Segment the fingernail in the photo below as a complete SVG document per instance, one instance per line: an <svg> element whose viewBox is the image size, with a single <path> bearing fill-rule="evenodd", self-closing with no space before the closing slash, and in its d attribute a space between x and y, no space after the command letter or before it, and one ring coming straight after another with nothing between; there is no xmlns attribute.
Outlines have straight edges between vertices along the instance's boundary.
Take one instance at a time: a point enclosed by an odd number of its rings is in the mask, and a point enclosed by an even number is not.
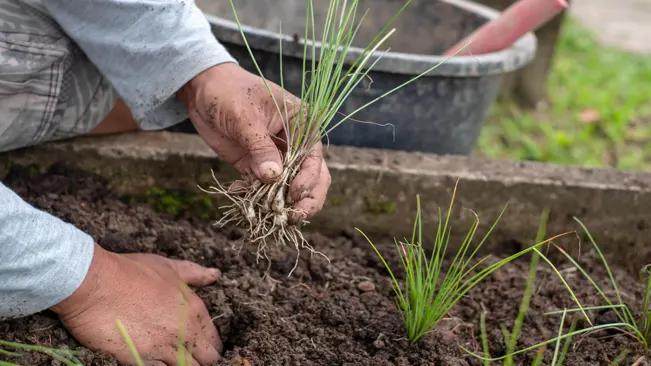
<svg viewBox="0 0 651 366"><path fill-rule="evenodd" d="M263 179L273 179L277 177L281 174L281 168L276 162L270 161L266 161L268 162L264 162L259 165L259 171Z"/></svg>
<svg viewBox="0 0 651 366"><path fill-rule="evenodd" d="M221 275L221 271L218 269L214 268L209 270L212 276L214 276L214 278L219 278Z"/></svg>

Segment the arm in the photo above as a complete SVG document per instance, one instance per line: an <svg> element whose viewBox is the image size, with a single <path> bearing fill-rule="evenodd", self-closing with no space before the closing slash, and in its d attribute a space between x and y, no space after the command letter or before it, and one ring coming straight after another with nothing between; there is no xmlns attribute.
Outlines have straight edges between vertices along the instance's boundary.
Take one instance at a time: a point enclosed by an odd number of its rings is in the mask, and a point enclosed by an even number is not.
<svg viewBox="0 0 651 366"><path fill-rule="evenodd" d="M215 38L206 19L193 0L43 0L47 11L69 36L74 40L112 84L129 108L142 129L156 129L169 127L189 117L201 136L219 156L242 172L250 171L259 179L266 182L278 179L282 170L281 154L272 137L281 135L282 123L262 79L239 67L225 49ZM315 146L311 161L301 168L302 173L293 180L291 189L297 211L305 212L306 216L295 214L293 220L298 221L311 216L322 208L330 181L329 173L319 144ZM287 99L296 111L301 101L295 96L282 92L280 86L271 83L276 100Z"/></svg>
<svg viewBox="0 0 651 366"><path fill-rule="evenodd" d="M187 109L175 98L175 93L198 74L213 66L226 62L236 62L215 38L205 17L192 0L44 0L45 7L52 17L77 44L110 82L128 106L141 128L146 130L166 128L188 118Z"/></svg>
<svg viewBox="0 0 651 366"><path fill-rule="evenodd" d="M16 317L34 313L47 309L68 297L77 289L84 279L92 260L94 249L93 239L73 226L31 206L0 182L0 319Z"/></svg>

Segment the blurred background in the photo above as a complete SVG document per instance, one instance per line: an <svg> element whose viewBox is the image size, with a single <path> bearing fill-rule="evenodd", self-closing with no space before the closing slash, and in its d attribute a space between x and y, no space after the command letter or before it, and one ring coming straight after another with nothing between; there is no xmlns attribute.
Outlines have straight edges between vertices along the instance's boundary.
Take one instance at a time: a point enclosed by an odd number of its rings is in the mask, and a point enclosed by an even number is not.
<svg viewBox="0 0 651 366"><path fill-rule="evenodd" d="M596 167L613 167L623 169L648 170L651 166L651 0L569 0L569 10L547 24L536 32L540 48L534 62L505 83L500 99L493 107L481 133L475 155L493 158L536 161ZM510 5L511 0L481 0L485 4L498 8Z"/></svg>
<svg viewBox="0 0 651 366"><path fill-rule="evenodd" d="M651 0L567 0L569 7L535 31L538 45L533 62L503 74L501 84L483 76L477 79L464 74L467 66L450 59L448 71L458 76L434 75L369 109L360 119L395 124L398 137L391 141L391 131L373 126L347 123L336 130L331 143L338 144L426 151L436 153L468 154L495 159L538 161L557 164L615 168L627 170L648 170L651 166ZM407 52L437 55L484 22L473 10L460 10L459 1L470 7L477 3L502 11L514 4L517 0L413 0L411 7L396 24L410 41L398 38L396 44L413 46ZM278 83L278 50L269 48L279 42L268 35L276 33L280 21L302 28L305 0L285 0L279 9L275 0L240 0L237 5L245 23L273 32L252 38L256 55L266 76ZM237 32L220 24L213 29L245 67L255 72ZM285 56L285 85L291 92L300 93L300 62ZM206 13L231 18L231 9L226 0L195 0ZM389 1L373 8L380 16L370 18L368 28L378 27L379 22L402 6L402 1ZM406 77L390 72L372 74L378 89L394 87ZM350 112L374 96L354 93L342 110ZM408 70L418 68L410 61L395 62ZM522 61L516 57L502 63L499 67ZM177 130L193 130L188 122ZM327 2L323 1L318 9L323 14ZM379 4L373 1L361 1L364 5ZM480 69L488 64L476 61Z"/></svg>

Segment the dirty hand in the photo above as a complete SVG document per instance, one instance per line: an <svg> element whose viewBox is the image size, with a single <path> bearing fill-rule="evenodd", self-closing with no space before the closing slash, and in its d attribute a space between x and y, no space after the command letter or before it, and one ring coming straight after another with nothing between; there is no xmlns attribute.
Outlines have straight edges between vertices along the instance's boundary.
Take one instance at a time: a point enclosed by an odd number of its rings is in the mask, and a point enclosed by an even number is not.
<svg viewBox="0 0 651 366"><path fill-rule="evenodd" d="M117 254L109 252L95 244L95 254L86 279L73 295L50 309L58 314L65 326L78 341L88 348L103 350L114 355L122 363L135 363L116 325L116 318L122 322L145 363L153 366L176 365L178 340L181 316L181 288L184 288L186 316L186 348L193 356L192 366L209 364L219 359L222 348L221 340L201 299L184 285L205 286L217 280L220 274L218 270L205 268L191 262L174 260L151 254Z"/></svg>
<svg viewBox="0 0 651 366"><path fill-rule="evenodd" d="M223 160L231 164L241 172L249 172L262 182L270 183L281 177L282 171L281 152L286 145L285 137L282 127L282 119L262 79L233 63L225 63L213 67L199 74L179 91L179 98L189 110L190 118L198 132L211 148L215 150ZM300 171L291 183L290 194L295 203L295 209L308 214L291 217L292 221L299 221L309 217L320 211L323 206L330 183L330 175L323 157L322 143L318 143L309 156L303 163ZM297 115L301 101L286 91L284 94L290 119ZM281 86L268 81L273 93L281 108L283 94Z"/></svg>

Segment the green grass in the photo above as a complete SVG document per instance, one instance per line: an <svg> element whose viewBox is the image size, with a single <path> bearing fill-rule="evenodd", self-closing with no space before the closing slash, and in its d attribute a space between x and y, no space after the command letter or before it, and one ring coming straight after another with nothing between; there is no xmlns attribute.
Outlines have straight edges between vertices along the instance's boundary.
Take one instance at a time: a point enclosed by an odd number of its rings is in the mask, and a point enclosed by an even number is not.
<svg viewBox="0 0 651 366"><path fill-rule="evenodd" d="M593 34L569 18L564 25L548 83L548 90L552 103L547 111L524 113L506 102L499 102L493 109L480 138L477 154L491 158L548 162L565 165L578 165L595 167L610 166L622 169L642 170L651 168L651 81L651 58L606 47L599 44ZM589 114L598 115L599 119L587 118Z"/></svg>
<svg viewBox="0 0 651 366"><path fill-rule="evenodd" d="M500 324L506 346L505 355L502 366L515 366L514 354L521 331L524 324L525 317L529 309L529 305L535 289L535 280L537 275L538 265L541 255L537 251L532 253L527 281L522 299L520 304L519 311L514 322L513 328L509 330L504 323ZM563 366L572 338L568 337L563 340L563 330L565 323L565 312L561 321L551 365L554 366ZM480 313L480 330L483 354L486 359L484 359L484 366L490 366L490 360L489 345L485 322L486 312ZM542 215L538 231L534 243L542 242L546 233L547 224L549 215L549 210L545 210ZM537 366L542 364L546 347L542 346L537 351L531 366ZM577 322L576 318L571 324L569 329L569 333L574 332Z"/></svg>
<svg viewBox="0 0 651 366"><path fill-rule="evenodd" d="M651 273L649 270L650 266L646 266L641 272L641 281L644 285L645 292L643 297L639 314L635 313L624 300L611 269L604 255L588 230L582 222L575 218L576 221L580 224L607 272L611 288L604 288L596 282L585 268L584 268L564 250L557 246L557 248L572 264L594 288L603 299L605 305L586 308L582 307L577 301L577 308L569 310L572 311L582 311L596 309L609 309L613 311L617 317L618 322L611 324L612 328L616 328L639 342L647 352L651 349Z"/></svg>
<svg viewBox="0 0 651 366"><path fill-rule="evenodd" d="M450 243L451 233L450 220L457 190L455 185L446 217L443 217L440 208L438 212L438 224L431 254L424 248L421 203L417 196L417 211L411 240L395 241L395 248L405 274L404 281L397 278L394 271L379 250L363 232L357 229L366 239L384 265L392 280L393 289L396 296L396 304L403 322L407 337L411 343L417 342L421 337L434 330L441 319L447 316L450 310L475 286L499 268L531 251L537 251L538 247L564 234L537 243L513 255L485 266L484 264L491 256L486 256L480 259L475 259L481 248L501 218L503 211L478 243L473 243L479 223L477 214L461 243ZM451 257L450 264L444 267L444 262Z"/></svg>
<svg viewBox="0 0 651 366"><path fill-rule="evenodd" d="M601 260L608 275L610 288L605 288L597 283L585 268L560 247L552 243L569 261L588 282L581 286L592 286L602 298L604 305L586 307L582 306L570 286L560 273L547 258L538 251L535 252L551 266L554 271L559 277L572 297L577 307L550 312L543 315L562 315L561 323L563 323L567 314L575 312L581 312L591 326L577 330L572 326L567 334L563 334L561 329L558 336L554 338L500 357L492 358L487 353L487 341L483 340L483 355L474 353L464 348L467 353L485 361L494 361L503 360L514 355L538 349L542 346L555 342L557 351L561 340L566 340L566 348L568 339L581 334L586 334L605 329L612 329L617 330L638 341L644 349L644 357L648 356L651 345L651 273L648 265L641 271L645 290L639 314L634 312L624 301L612 271L604 255L588 230L582 222L575 218L584 231L598 256ZM618 319L610 323L594 325L586 313L593 310L612 310ZM617 365L630 353L630 349L623 349L611 365ZM485 320L481 319L482 327L485 327ZM482 329L482 337L485 337L486 331Z"/></svg>
<svg viewBox="0 0 651 366"><path fill-rule="evenodd" d="M34 345L25 344L0 340L0 357L4 358L6 361L0 360L0 366L19 366L23 352L38 352L49 356L53 359L58 361L61 365L70 366L83 366L81 362L75 357L80 352L63 349L58 349Z"/></svg>

